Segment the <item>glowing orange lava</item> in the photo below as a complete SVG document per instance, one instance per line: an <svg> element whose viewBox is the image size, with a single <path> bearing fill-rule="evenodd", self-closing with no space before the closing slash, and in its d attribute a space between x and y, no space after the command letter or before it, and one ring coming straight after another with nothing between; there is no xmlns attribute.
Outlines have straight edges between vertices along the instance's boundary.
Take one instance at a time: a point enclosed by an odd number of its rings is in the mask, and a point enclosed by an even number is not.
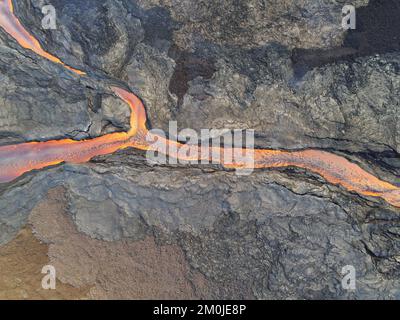
<svg viewBox="0 0 400 320"><path fill-rule="evenodd" d="M208 147L208 152L196 145L188 145L166 139L148 131L146 127L146 116L145 109L140 99L132 93L120 88L112 87L112 91L120 98L128 104L131 110L130 128L128 132L109 134L88 140L78 141L67 139L25 143L5 146L0 146L0 182L6 182L11 181L29 171L46 167L64 162L80 163L88 161L95 156L107 154L129 147L145 150L161 151L154 148L153 141L158 140L165 144L164 153L171 157L186 161L201 160L213 160L212 154L221 154L219 163L227 168L273 168L293 166L309 170L320 175L332 184L338 184L349 190L366 196L381 197L393 206L400 207L400 188L387 182L381 180L367 172L357 165L340 156L319 150L289 151L258 149L251 150L253 154L250 160L244 157L234 162L227 161L225 155L235 152L241 152L245 149ZM62 61L43 50L38 42L22 25L13 13L13 8L11 0L0 0L0 26L23 47L30 49L47 59L60 64L80 75L85 73L65 65Z"/></svg>
<svg viewBox="0 0 400 320"><path fill-rule="evenodd" d="M73 68L63 63L61 60L45 51L41 46L38 40L33 37L22 25L14 14L14 12L12 0L0 0L0 26L10 34L23 48L32 50L39 55L51 61L62 65L66 68L75 73L79 75L84 75L85 73L79 70Z"/></svg>

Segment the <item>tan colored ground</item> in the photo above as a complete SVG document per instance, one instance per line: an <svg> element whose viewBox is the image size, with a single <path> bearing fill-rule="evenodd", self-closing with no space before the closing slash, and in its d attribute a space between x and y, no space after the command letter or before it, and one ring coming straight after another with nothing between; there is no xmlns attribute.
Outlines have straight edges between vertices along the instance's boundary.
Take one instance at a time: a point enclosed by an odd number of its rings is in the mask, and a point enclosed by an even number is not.
<svg viewBox="0 0 400 320"><path fill-rule="evenodd" d="M23 230L12 242L0 248L0 298L13 299L80 299L84 298L97 299L184 299L202 298L207 295L208 287L206 279L198 272L191 270L180 247L175 245L158 245L151 236L141 241L121 241L109 242L93 239L77 231L74 224L65 212L64 193L62 187L50 191L46 199L37 205L32 212L29 220L35 235L28 229ZM41 290L41 280L44 275L40 273L42 267L47 264L54 265L58 278L56 290Z"/></svg>
<svg viewBox="0 0 400 320"><path fill-rule="evenodd" d="M41 274L42 267L48 264L49 260L47 256L48 246L39 242L32 234L31 229L27 228L20 231L16 238L5 246L0 247L0 299L81 299L87 297L88 293L88 288L75 288L57 281L56 290L44 290L41 286L42 277L46 275Z"/></svg>

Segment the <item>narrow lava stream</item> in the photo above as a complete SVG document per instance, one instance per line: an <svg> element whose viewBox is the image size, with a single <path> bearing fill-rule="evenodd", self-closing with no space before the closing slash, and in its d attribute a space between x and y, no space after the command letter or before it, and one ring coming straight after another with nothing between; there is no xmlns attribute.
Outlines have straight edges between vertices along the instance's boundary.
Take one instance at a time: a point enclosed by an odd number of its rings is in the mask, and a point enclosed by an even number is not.
<svg viewBox="0 0 400 320"><path fill-rule="evenodd" d="M309 170L320 175L330 183L340 185L348 190L366 196L381 197L393 206L400 207L400 187L381 180L344 158L331 153L318 150L286 151L259 149L250 150L253 154L252 159L246 157L234 158L236 162L225 160L227 155L237 152L241 153L245 149L208 147L207 150L196 145L189 145L169 140L148 131L146 127L146 115L144 107L140 99L133 94L121 88L111 87L110 89L121 99L127 103L131 110L130 124L131 128L128 132L111 133L100 137L80 141L69 139L53 140L42 142L32 142L0 146L0 183L10 182L25 173L35 169L40 169L65 162L78 163L86 162L95 156L108 154L126 148L131 147L143 150L156 150L152 142L157 141L165 143L165 154L171 157L187 161L202 160L214 160L216 155L220 155L220 164L227 168L272 168L294 166ZM59 59L44 50L38 41L27 31L14 14L12 0L0 0L0 26L25 49L29 49L49 60L62 65L70 71L82 76L86 73L66 65Z"/></svg>

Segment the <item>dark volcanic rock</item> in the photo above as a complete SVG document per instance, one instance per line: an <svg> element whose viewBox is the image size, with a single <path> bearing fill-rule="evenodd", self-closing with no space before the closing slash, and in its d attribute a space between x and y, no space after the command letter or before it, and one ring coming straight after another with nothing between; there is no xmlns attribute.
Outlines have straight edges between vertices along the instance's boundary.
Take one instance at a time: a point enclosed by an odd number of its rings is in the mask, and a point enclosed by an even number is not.
<svg viewBox="0 0 400 320"><path fill-rule="evenodd" d="M400 21L398 18L400 14L400 3L395 0L370 0L367 5L360 8L356 11L356 28L349 30L341 46L327 49L317 48L306 48L302 47L294 50L292 58L296 73L303 74L307 69L342 60L351 60L357 57L364 56L369 56L375 54L381 54L399 51L400 49L399 33L400 27Z"/></svg>
<svg viewBox="0 0 400 320"><path fill-rule="evenodd" d="M109 83L128 85L145 103L151 127L168 129L169 120L176 120L180 129L187 127L199 130L204 128L255 129L257 147L284 149L321 148L346 156L377 176L393 183L399 183L400 167L400 54L397 47L374 52L377 42L371 41L363 53L344 60L341 49L349 47L362 35L347 34L340 27L342 1L231 1L159 0L51 1L57 11L57 30L42 30L40 22L42 1L26 0L16 4L16 13L47 50L72 66L86 71L89 76L81 78L19 46L4 31L0 29L0 144L67 137L82 139L128 128L128 108L110 94ZM128 149L78 165L66 164L27 174L13 182L0 185L0 243L5 244L27 223L30 212L50 189L61 186L66 190L67 210L79 232L101 241L140 240L151 234L158 242L179 245L191 268L204 276L212 287L208 298L381 298L400 298L400 269L399 210L376 198L362 197L327 183L318 176L299 169L273 170L257 170L249 176L241 177L215 166L153 165L147 163L144 152ZM357 273L357 291L348 291L341 288L342 266L353 265ZM365 18L367 0L353 2ZM296 58L306 66L298 73ZM320 52L325 52L328 58L321 61Z"/></svg>

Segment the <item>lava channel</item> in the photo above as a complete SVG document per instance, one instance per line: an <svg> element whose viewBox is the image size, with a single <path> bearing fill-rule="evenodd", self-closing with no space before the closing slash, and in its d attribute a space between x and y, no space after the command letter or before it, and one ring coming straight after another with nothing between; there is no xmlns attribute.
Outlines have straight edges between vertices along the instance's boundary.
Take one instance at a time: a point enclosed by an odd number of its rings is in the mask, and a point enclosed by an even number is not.
<svg viewBox="0 0 400 320"><path fill-rule="evenodd" d="M15 15L12 0L0 0L0 26L12 37L18 42L20 46L26 49L30 49L39 55L55 63L62 65L69 70L79 75L84 75L85 72L75 69L69 66L64 63L58 58L45 51L41 46L38 40L29 33L24 27Z"/></svg>
<svg viewBox="0 0 400 320"><path fill-rule="evenodd" d="M4 146L0 146L0 182L10 182L25 173L35 169L40 169L64 162L79 163L86 162L95 156L108 154L129 147L145 150L161 151L153 142L157 140L166 146L161 150L166 155L181 160L188 161L215 160L215 154L219 155L219 163L226 168L275 168L292 166L302 168L318 174L331 184L335 184L362 195L382 198L393 206L400 207L400 187L394 185L379 179L343 157L334 154L319 150L287 151L260 149L252 149L252 158L242 157L238 160L234 157L228 157L236 161L227 161L226 155L230 153L246 153L249 149L210 147L206 151L201 147L172 141L148 131L146 127L146 116L145 109L140 99L132 93L120 88L112 87L114 93L129 105L131 111L130 122L130 130L127 132L107 134L103 136L87 140L78 141L70 139L53 140L41 142L31 142ZM45 58L59 64L80 75L85 73L65 65L62 61L43 50L39 43L22 25L14 14L12 0L0 0L0 26L23 47L31 50Z"/></svg>

